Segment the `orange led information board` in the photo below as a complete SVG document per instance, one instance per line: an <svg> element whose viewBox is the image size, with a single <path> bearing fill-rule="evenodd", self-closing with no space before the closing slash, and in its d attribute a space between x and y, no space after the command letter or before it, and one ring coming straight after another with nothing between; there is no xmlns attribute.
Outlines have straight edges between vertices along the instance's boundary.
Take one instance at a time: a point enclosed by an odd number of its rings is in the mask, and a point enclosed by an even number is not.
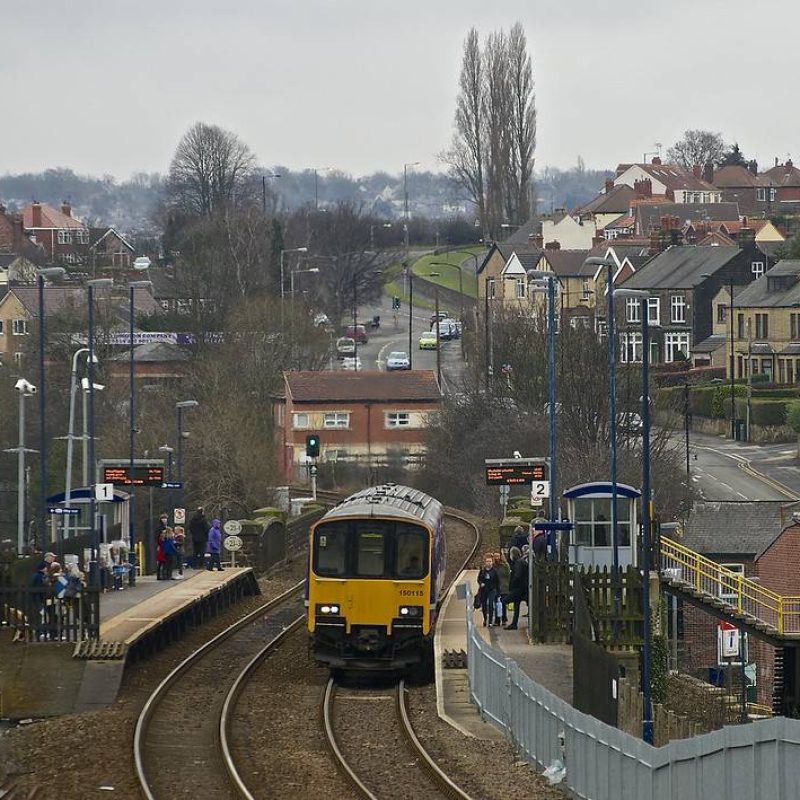
<svg viewBox="0 0 800 800"><path fill-rule="evenodd" d="M129 485L140 486L161 486L164 481L164 468L160 466L134 466L132 470L130 466L104 466L103 471L103 482L121 486Z"/></svg>
<svg viewBox="0 0 800 800"><path fill-rule="evenodd" d="M515 485L528 484L547 480L545 464L510 464L486 465L486 485Z"/></svg>

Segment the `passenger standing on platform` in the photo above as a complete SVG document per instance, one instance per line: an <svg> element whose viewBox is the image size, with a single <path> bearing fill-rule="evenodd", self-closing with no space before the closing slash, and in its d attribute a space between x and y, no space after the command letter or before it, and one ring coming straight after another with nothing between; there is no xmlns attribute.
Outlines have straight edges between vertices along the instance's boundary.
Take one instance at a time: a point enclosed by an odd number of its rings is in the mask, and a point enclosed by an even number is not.
<svg viewBox="0 0 800 800"><path fill-rule="evenodd" d="M493 553L486 553L484 559L484 565L478 574L478 580L480 604L483 618L483 627L490 626L494 623L495 611L495 604L499 590L499 577L497 572L494 567Z"/></svg>
<svg viewBox="0 0 800 800"><path fill-rule="evenodd" d="M517 526L514 531L511 543L511 547L517 547L521 551L528 541L528 537L525 529L521 526Z"/></svg>
<svg viewBox="0 0 800 800"><path fill-rule="evenodd" d="M220 559L220 554L222 537L220 527L220 519L214 519L208 535L207 547L207 551L209 555L209 560L206 568L211 571L215 565L219 571L223 570Z"/></svg>
<svg viewBox="0 0 800 800"><path fill-rule="evenodd" d="M503 587L507 589L510 575L510 570L500 551L493 554L494 567L498 575L498 591L496 603L495 625L507 624L507 619L506 608L502 603Z"/></svg>
<svg viewBox="0 0 800 800"><path fill-rule="evenodd" d="M167 528L164 534L164 539L162 545L163 553L165 557L165 579L170 580L175 579L172 574L176 564L177 552L175 541L174 532L172 528Z"/></svg>
<svg viewBox="0 0 800 800"><path fill-rule="evenodd" d="M191 537L193 549L193 554L192 567L199 569L203 565L205 549L208 538L209 528L208 522L204 515L204 507L198 507L189 524L189 532Z"/></svg>
<svg viewBox="0 0 800 800"><path fill-rule="evenodd" d="M517 630L521 603L527 597L527 564L522 557L520 549L513 546L510 551L510 566L509 591L503 598L504 610L507 614L507 606L513 602L514 606L512 620L504 629L509 630Z"/></svg>
<svg viewBox="0 0 800 800"><path fill-rule="evenodd" d="M176 553L175 558L175 565L178 573L175 579L182 579L184 576L184 550L185 534L183 526L176 526L174 529L174 541Z"/></svg>
<svg viewBox="0 0 800 800"><path fill-rule="evenodd" d="M161 580L165 579L166 567L166 557L164 551L164 546L165 532L163 531L158 534L156 554L157 566L157 580Z"/></svg>

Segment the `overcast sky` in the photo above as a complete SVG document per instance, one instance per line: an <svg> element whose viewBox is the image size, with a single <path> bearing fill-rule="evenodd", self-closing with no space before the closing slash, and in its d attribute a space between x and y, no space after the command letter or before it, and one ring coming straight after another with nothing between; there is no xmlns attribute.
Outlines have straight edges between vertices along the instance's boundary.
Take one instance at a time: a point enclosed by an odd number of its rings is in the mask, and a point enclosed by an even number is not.
<svg viewBox="0 0 800 800"><path fill-rule="evenodd" d="M404 162L420 161L424 168L439 169L436 154L449 142L462 42L471 25L484 33L520 20L526 29L534 65L538 114L537 165L571 166L580 153L588 166L612 167L621 161L638 160L658 142L668 146L689 126L717 130L763 164L793 152L796 158L800 111L791 89L798 65L796 45L800 12L798 0L769 0L761 5L742 0L634 0L625 4L588 0L403 0L135 0L39 0L14 4L2 14L0 86L4 100L0 121L0 174L62 166L97 175L108 173L124 178L136 171L165 171L181 134L197 119L236 131L264 163L299 168L333 166L356 175L376 170L401 171Z"/></svg>

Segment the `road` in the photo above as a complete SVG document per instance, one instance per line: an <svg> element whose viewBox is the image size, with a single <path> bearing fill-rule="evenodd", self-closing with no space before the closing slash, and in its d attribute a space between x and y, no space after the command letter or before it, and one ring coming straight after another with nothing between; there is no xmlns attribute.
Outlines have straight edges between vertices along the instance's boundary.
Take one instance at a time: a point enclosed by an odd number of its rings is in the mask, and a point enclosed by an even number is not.
<svg viewBox="0 0 800 800"><path fill-rule="evenodd" d="M408 305L395 312L391 309L391 297L384 296L379 303L359 308L359 322L364 323L376 315L381 316L381 327L376 330L368 330L369 342L358 346L358 355L364 370L385 370L385 360L392 351L408 352ZM442 388L447 393L457 391L465 369L460 340L441 341L441 356ZM413 370L426 369L437 371L436 351L432 350L420 350L418 342L420 335L430 329L430 311L424 308L415 309L412 318L412 346L411 357Z"/></svg>
<svg viewBox="0 0 800 800"><path fill-rule="evenodd" d="M785 443L781 444L759 445L735 442L721 437L692 433L690 439L690 467L691 477L695 488L703 499L721 501L790 500L800 496L800 470L796 456L796 446Z"/></svg>

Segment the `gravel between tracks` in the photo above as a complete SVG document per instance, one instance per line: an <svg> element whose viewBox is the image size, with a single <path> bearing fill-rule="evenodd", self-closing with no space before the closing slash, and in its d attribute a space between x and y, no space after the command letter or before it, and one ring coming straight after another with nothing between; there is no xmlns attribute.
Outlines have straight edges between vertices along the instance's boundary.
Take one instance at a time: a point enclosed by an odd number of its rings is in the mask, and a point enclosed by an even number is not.
<svg viewBox="0 0 800 800"><path fill-rule="evenodd" d="M132 753L133 732L138 714L153 689L172 669L204 642L263 603L294 585L304 575L305 559L301 556L267 579L259 579L262 595L245 599L206 624L192 630L182 639L150 658L137 662L127 668L117 701L112 706L95 712L69 715L11 729L0 740L0 780L7 774L18 774L21 787L37 784L43 789L39 796L46 800L87 800L98 797L126 800L140 800L141 796L135 776ZM197 698L198 713L203 713L205 704L202 696ZM114 791L101 790L102 785L114 787Z"/></svg>

